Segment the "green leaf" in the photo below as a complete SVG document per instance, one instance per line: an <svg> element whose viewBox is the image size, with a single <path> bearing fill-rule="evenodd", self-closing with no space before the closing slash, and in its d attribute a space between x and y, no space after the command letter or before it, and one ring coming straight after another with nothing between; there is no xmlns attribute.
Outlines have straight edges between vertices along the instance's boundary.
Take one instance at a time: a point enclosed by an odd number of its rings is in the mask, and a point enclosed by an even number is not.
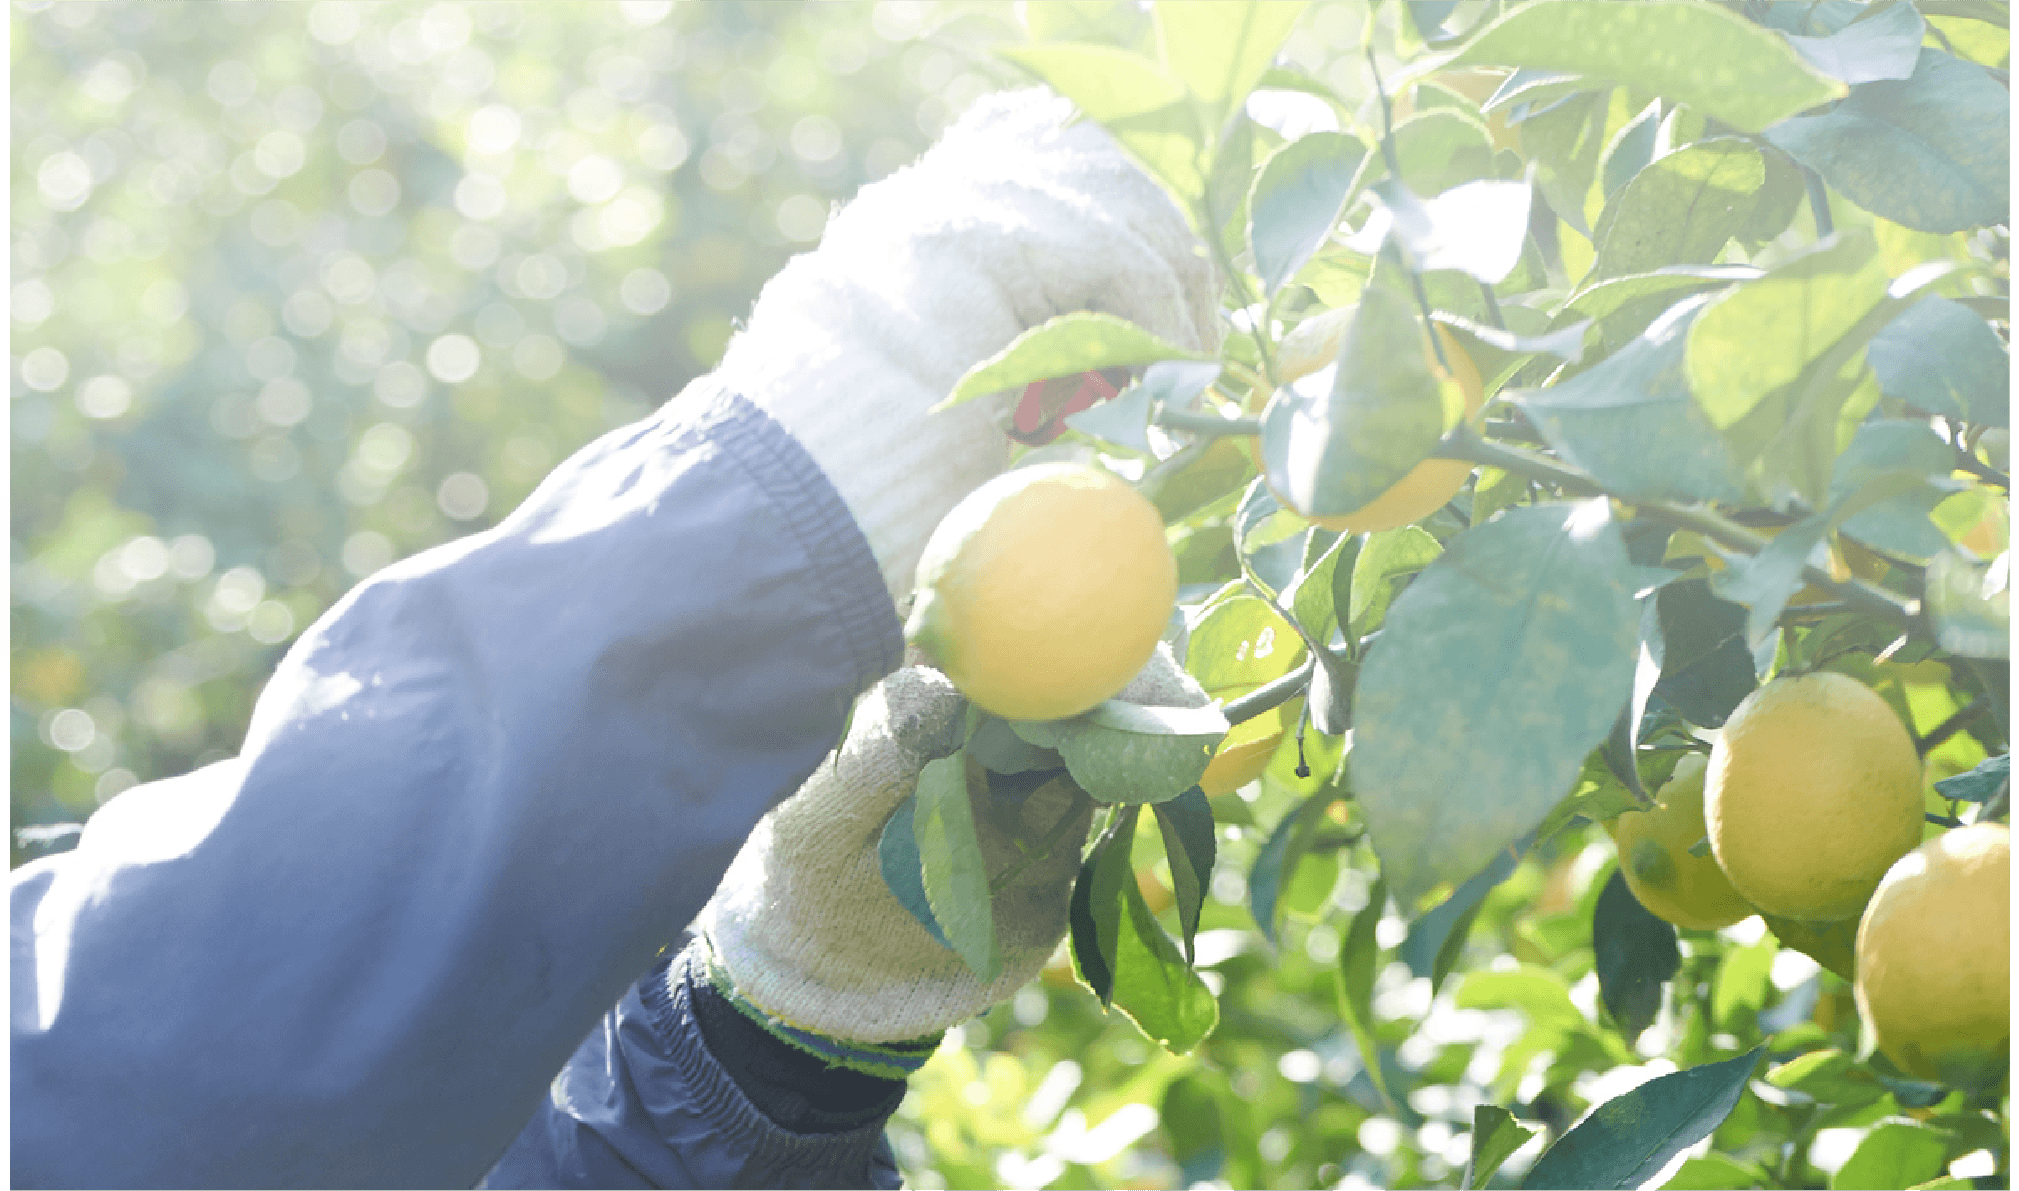
<svg viewBox="0 0 2019 1191"><path fill-rule="evenodd" d="M1125 892L1136 888L1131 856L1139 807L1125 807L1095 843L1081 864L1069 904L1068 922L1074 961L1079 978L1096 996L1104 1007L1113 999Z"/></svg>
<svg viewBox="0 0 2019 1191"><path fill-rule="evenodd" d="M1828 36L1817 37L1788 34L1788 43L1819 73L1849 84L1909 78L1915 70L1926 25L1913 5L1902 0L1876 6L1871 14Z"/></svg>
<svg viewBox="0 0 2019 1191"><path fill-rule="evenodd" d="M1293 626L1284 621L1267 601L1253 596L1238 596L1215 603L1193 627L1186 652L1187 668L1208 694L1216 698L1234 698L1296 669L1305 649Z"/></svg>
<svg viewBox="0 0 2019 1191"><path fill-rule="evenodd" d="M1664 984L1673 977L1681 961L1674 927L1646 910L1633 895L1621 874L1616 868L1595 903L1592 924L1593 963L1599 980L1601 999L1629 1045L1659 1016Z"/></svg>
<svg viewBox="0 0 2019 1191"><path fill-rule="evenodd" d="M1274 153L1255 176L1249 199L1249 241L1257 275L1262 279L1266 293L1274 294L1298 271L1326 239L1338 219L1367 155L1365 145L1354 137L1334 131L1318 131L1293 140Z"/></svg>
<svg viewBox="0 0 2019 1191"><path fill-rule="evenodd" d="M1111 0L1054 0L1048 3L1018 6L1016 12L1033 42L1076 42L1147 48L1153 39L1149 13L1136 6L1116 3Z"/></svg>
<svg viewBox="0 0 2019 1191"><path fill-rule="evenodd" d="M1681 300L1700 292L1763 276L1763 270L1747 265L1681 265L1660 267L1650 272L1597 280L1574 294L1554 322L1561 325L1579 313L1596 321L1608 350L1613 350L1640 335L1646 327Z"/></svg>
<svg viewBox="0 0 2019 1191"><path fill-rule="evenodd" d="M2010 758L2008 753L1986 759L1968 772L1935 782L1934 786L1939 796L1949 800L1982 803L2009 781Z"/></svg>
<svg viewBox="0 0 2019 1191"><path fill-rule="evenodd" d="M1464 412L1454 384L1449 394L1433 374L1427 355L1418 348L1425 336L1409 300L1390 290L1370 285L1342 336L1338 364L1277 392L1262 416L1261 450L1270 486L1292 507L1305 515L1328 516L1353 512L1372 502L1424 459Z"/></svg>
<svg viewBox="0 0 2019 1191"><path fill-rule="evenodd" d="M1508 1158L1537 1132L1521 1126L1507 1110L1495 1105L1481 1104L1474 1107L1469 1153L1461 1187L1467 1191L1483 1187Z"/></svg>
<svg viewBox="0 0 2019 1191"><path fill-rule="evenodd" d="M1837 410L1848 393L1839 380L1859 375L1861 348L1907 298L1889 297L1887 279L1869 234L1839 236L1786 261L1759 279L1738 284L1712 300L1690 329L1686 363L1697 402L1745 460L1791 453L1798 488L1812 505L1821 504L1836 449Z"/></svg>
<svg viewBox="0 0 2019 1191"><path fill-rule="evenodd" d="M1318 561L1305 569L1287 594L1293 617L1312 639L1328 644L1339 625L1338 591L1342 581L1346 586L1349 606L1351 574L1364 540L1359 535L1341 534L1328 545Z"/></svg>
<svg viewBox="0 0 2019 1191"><path fill-rule="evenodd" d="M1927 607L1934 621L1938 645L1961 656L2003 660L2010 658L2010 585L1997 559L1974 563L1955 553L1942 553L1929 562L1925 576Z"/></svg>
<svg viewBox="0 0 2019 1191"><path fill-rule="evenodd" d="M1922 564L1950 548L1948 539L1928 516L1931 510L1950 495L1955 485L1948 475L1955 463L1955 452L1922 420L1886 419L1862 423L1836 463L1828 497L1830 509L1860 504L1865 506L1842 520L1843 533L1894 556Z"/></svg>
<svg viewBox="0 0 2019 1191"><path fill-rule="evenodd" d="M967 785L965 759L957 754L927 763L920 771L914 799L913 827L921 860L924 891L934 919L941 924L945 939L968 967L986 983L1001 971L1002 957L998 948L986 867L976 832Z"/></svg>
<svg viewBox="0 0 2019 1191"><path fill-rule="evenodd" d="M1009 722L991 715L982 720L967 743L966 751L987 770L1000 774L1016 774L1064 768L1064 761L1055 750L1036 746L1018 736Z"/></svg>
<svg viewBox="0 0 2019 1191"><path fill-rule="evenodd" d="M1353 773L1374 846L1404 905L1411 905L1440 880L1464 880L1491 860L1494 853L1539 824L1570 788L1584 757L1606 736L1630 692L1639 627L1623 540L1603 501L1519 507L1450 539L1445 552L1398 598L1358 677Z"/></svg>
<svg viewBox="0 0 2019 1191"><path fill-rule="evenodd" d="M1219 1177L1228 1160L1228 1131L1240 1127L1229 1119L1209 1080L1218 1078L1204 1073L1182 1074L1165 1087L1158 1114L1164 1141L1179 1168L1180 1180L1187 1186Z"/></svg>
<svg viewBox="0 0 2019 1191"><path fill-rule="evenodd" d="M1945 233L2005 222L2009 208L2010 95L1981 68L1931 48L1923 48L1911 79L1863 84L1852 89L1849 99L1823 114L1792 119L1765 131L1768 141L1821 175L1832 187L1863 209L1917 231Z"/></svg>
<svg viewBox="0 0 2019 1191"><path fill-rule="evenodd" d="M1351 712L1358 671L1356 663L1323 649L1318 655L1307 692L1307 701L1312 725L1321 733L1335 736L1343 734L1352 728Z"/></svg>
<svg viewBox="0 0 2019 1191"><path fill-rule="evenodd" d="M1461 316L1439 311L1432 320L1457 337L1465 350L1479 365L1489 393L1494 388L1493 375L1513 372L1521 360L1490 365L1489 361L1497 354L1504 357L1524 357L1547 353L1574 364L1583 358L1586 334L1592 325L1590 320L1580 320L1526 335L1511 329L1482 324ZM1531 315L1547 318L1539 311L1517 306L1516 311L1526 310Z"/></svg>
<svg viewBox="0 0 2019 1191"><path fill-rule="evenodd" d="M1629 810L1641 809L1641 805L1611 771L1610 766L1600 758L1592 757L1581 767L1577 787L1550 811L1533 835L1537 839L1548 839L1579 817L1594 823L1606 822Z"/></svg>
<svg viewBox="0 0 2019 1191"><path fill-rule="evenodd" d="M1763 938L1749 946L1735 948L1727 952L1719 965L1713 987L1711 1005L1712 1020L1724 1029L1749 1031L1754 1024L1753 1018L1765 1004L1772 990L1771 969L1778 948L1771 938Z"/></svg>
<svg viewBox="0 0 2019 1191"><path fill-rule="evenodd" d="M1506 393L1563 459L1591 473L1608 490L1627 500L1692 499L1737 503L1743 498L1743 478L1725 443L1698 406L1690 390L1685 364L1689 327L1707 298L1688 298L1635 339L1598 364L1548 388Z"/></svg>
<svg viewBox="0 0 2019 1191"><path fill-rule="evenodd" d="M1216 131L1262 79L1280 46L1306 6L1302 1L1262 3L1256 0L1228 4L1225 0L1161 0L1152 11L1166 74L1180 81L1207 115L1207 129Z"/></svg>
<svg viewBox="0 0 2019 1191"><path fill-rule="evenodd" d="M1771 1070L1765 1077L1770 1086L1797 1091L1823 1103L1858 1106L1868 1104L1885 1095L1887 1090L1867 1068L1857 1062L1855 1056L1834 1048L1826 1048L1808 1053Z"/></svg>
<svg viewBox="0 0 2019 1191"><path fill-rule="evenodd" d="M880 870L886 885L905 908L939 942L951 950L952 946L933 914L924 885L919 845L914 827L915 795L899 803L880 835L878 853Z"/></svg>
<svg viewBox="0 0 2019 1191"><path fill-rule="evenodd" d="M973 366L956 384L950 396L934 409L943 409L991 393L1019 388L1032 382L1115 366L1132 366L1166 360L1204 360L1210 358L1169 344L1137 325L1110 314L1080 311L1056 316L1020 335L999 353Z"/></svg>
<svg viewBox="0 0 2019 1191"><path fill-rule="evenodd" d="M1612 138L1601 166L1601 185L1608 202L1636 175L1647 168L1653 160L1656 143L1662 123L1660 100L1649 103L1619 128ZM1606 225L1603 221L1598 228L1599 242L1603 242Z"/></svg>
<svg viewBox="0 0 2019 1191"><path fill-rule="evenodd" d="M1212 811L1204 793L1195 787L1177 798L1160 803L1154 807L1172 879L1175 902L1181 926L1184 953L1188 963L1194 959L1194 942L1205 897L1210 889L1211 874L1216 854L1215 826Z"/></svg>
<svg viewBox="0 0 2019 1191"><path fill-rule="evenodd" d="M1173 1054L1187 1054L1208 1036L1219 1022L1218 1003L1200 976L1187 963L1147 905L1137 884L1131 879L1122 886L1125 911L1118 921L1117 959L1112 1002L1149 1039Z"/></svg>
<svg viewBox="0 0 2019 1191"><path fill-rule="evenodd" d="M1177 797L1196 785L1229 725L1215 705L1198 708L1151 707L1110 698L1082 715L1059 723L1057 748L1075 782L1095 801L1107 803L1156 803Z"/></svg>
<svg viewBox="0 0 2019 1191"><path fill-rule="evenodd" d="M1795 113L1846 94L1843 86L1814 72L1780 36L1709 3L1624 4L1611 0L1539 0L1517 7L1479 32L1450 65L1501 65L1582 75L1686 104L1740 130L1755 133Z"/></svg>
<svg viewBox="0 0 2019 1191"><path fill-rule="evenodd" d="M1494 175L1494 156L1490 132L1478 118L1454 108L1437 108L1418 112L1394 126L1393 136L1403 182L1416 194L1437 194L1469 181ZM1385 165L1378 157L1370 170L1379 169L1385 173Z"/></svg>
<svg viewBox="0 0 2019 1191"><path fill-rule="evenodd" d="M1731 1191L1735 1188L1750 1188L1764 1184L1767 1180L1763 1171L1757 1167L1741 1163L1721 1154L1711 1153L1702 1157L1687 1159L1668 1182L1663 1184L1662 1191Z"/></svg>
<svg viewBox="0 0 2019 1191"><path fill-rule="evenodd" d="M1533 840L1526 838L1498 854L1489 865L1460 885L1445 901L1414 919L1395 955L1409 967L1412 976L1430 978L1433 996L1455 965L1474 920L1489 893L1512 873Z"/></svg>
<svg viewBox="0 0 2019 1191"><path fill-rule="evenodd" d="M1262 478L1258 477L1248 485L1230 522L1236 550L1249 577L1259 582L1272 596L1293 580L1302 557L1302 542L1310 526L1305 518L1283 506Z"/></svg>
<svg viewBox="0 0 2019 1191"><path fill-rule="evenodd" d="M1521 123L1557 106L1556 101L1581 92L1590 92L1589 85L1574 74L1538 70L1516 69L1502 80L1494 92L1480 107L1481 113L1492 113L1504 108L1509 110L1509 124Z"/></svg>
<svg viewBox="0 0 2019 1191"><path fill-rule="evenodd" d="M1709 1134L1729 1115L1742 1093L1764 1047L1758 1047L1736 1058L1663 1075L1601 1105L1548 1149L1524 1178L1524 1188L1633 1188L1653 1178L1673 1157Z"/></svg>
<svg viewBox="0 0 2019 1191"><path fill-rule="evenodd" d="M1090 119L1105 126L1126 118L1143 116L1182 102L1186 98L1183 86L1161 70L1158 64L1140 55L1116 47L1071 43L1036 46L1012 46L999 51L1002 56L1031 72L1073 103Z"/></svg>
<svg viewBox="0 0 2019 1191"><path fill-rule="evenodd" d="M1373 986L1381 966L1377 929L1388 903L1385 880L1377 879L1371 888L1365 905L1355 916L1339 949L1337 993L1340 1012L1360 1051L1364 1068L1383 1102L1390 1105L1390 1115L1395 1115L1391 1096L1382 1072L1381 1052L1376 1033L1378 1025L1372 1008Z"/></svg>
<svg viewBox="0 0 2019 1191"><path fill-rule="evenodd" d="M1811 562L1827 561L1818 551L1828 534L1830 520L1820 513L1802 519L1784 529L1753 557L1732 563L1732 568L1713 577L1712 589L1720 598L1746 606L1745 636L1749 647L1757 647L1768 638L1787 602L1803 585L1803 568Z"/></svg>
<svg viewBox="0 0 2019 1191"><path fill-rule="evenodd" d="M1931 295L1913 304L1875 335L1868 346L1868 359L1886 395L1923 411L1986 426L2009 427L2009 354L2002 340L1984 319L1956 301Z"/></svg>
<svg viewBox="0 0 2019 1191"><path fill-rule="evenodd" d="M1248 888L1251 913L1264 937L1272 943L1276 943L1276 925L1283 893L1308 848L1312 835L1323 819L1328 808L1342 796L1338 789L1327 787L1306 799L1294 810L1283 815L1260 850L1248 876Z"/></svg>
<svg viewBox="0 0 2019 1191"><path fill-rule="evenodd" d="M1519 122L1523 148L1535 171L1535 180L1550 208L1566 223L1589 239L1592 234L1585 220L1584 202L1597 175L1600 158L1606 145L1610 92L1591 91L1577 94L1529 115ZM1546 79L1572 79L1562 75L1539 75ZM1509 82L1526 72L1518 72Z"/></svg>
<svg viewBox="0 0 2019 1191"><path fill-rule="evenodd" d="M1712 728L1721 727L1729 714L1757 687L1755 664L1745 638L1746 608L1714 596L1707 580L1682 580L1664 587L1655 597L1662 643L1661 672L1653 692L1691 724Z"/></svg>
<svg viewBox="0 0 2019 1191"><path fill-rule="evenodd" d="M1146 455L1154 453L1147 430L1152 404L1152 391L1145 385L1135 383L1113 398L1067 416L1064 422L1071 429L1123 449Z"/></svg>
<svg viewBox="0 0 2019 1191"><path fill-rule="evenodd" d="M997 52L1071 100L1112 135L1121 148L1164 186L1190 221L1196 221L1196 208L1206 194L1205 130L1200 127L1198 112L1179 83L1169 78L1154 63L1136 54L1107 46L1060 44L1008 48Z"/></svg>
<svg viewBox="0 0 2019 1191"><path fill-rule="evenodd" d="M1665 267L1710 264L1753 215L1755 197L1766 181L1766 167L1759 149L1738 138L1716 138L1682 147L1639 170L1609 201L1596 229L1596 258L1588 277L1597 280L1642 274Z"/></svg>
<svg viewBox="0 0 2019 1191"><path fill-rule="evenodd" d="M1946 1141L1940 1133L1917 1124L1894 1122L1877 1125L1865 1136L1851 1156L1829 1180L1831 1189L1907 1187L1941 1176L1946 1166Z"/></svg>
<svg viewBox="0 0 2019 1191"><path fill-rule="evenodd" d="M1394 580L1419 572L1436 560L1444 547L1427 531L1418 526L1404 526L1369 534L1352 568L1348 615L1348 639L1359 640L1381 622L1394 596Z"/></svg>

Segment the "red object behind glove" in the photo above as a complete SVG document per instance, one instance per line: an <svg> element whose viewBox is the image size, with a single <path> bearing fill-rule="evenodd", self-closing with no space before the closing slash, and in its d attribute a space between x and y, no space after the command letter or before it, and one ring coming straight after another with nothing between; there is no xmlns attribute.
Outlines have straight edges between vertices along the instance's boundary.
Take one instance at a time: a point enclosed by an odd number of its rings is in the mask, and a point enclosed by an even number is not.
<svg viewBox="0 0 2019 1191"><path fill-rule="evenodd" d="M1116 396L1130 378L1126 369L1119 367L1052 378L1028 384L1013 414L1010 436L1025 445L1037 446L1052 442L1064 432L1066 418Z"/></svg>

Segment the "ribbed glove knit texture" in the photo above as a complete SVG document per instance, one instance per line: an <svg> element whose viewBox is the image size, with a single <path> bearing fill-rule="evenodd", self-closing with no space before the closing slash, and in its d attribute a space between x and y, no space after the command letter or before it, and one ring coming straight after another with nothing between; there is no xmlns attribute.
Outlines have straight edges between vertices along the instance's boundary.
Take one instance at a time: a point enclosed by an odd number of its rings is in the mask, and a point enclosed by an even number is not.
<svg viewBox="0 0 2019 1191"><path fill-rule="evenodd" d="M803 1049L823 1051L836 1063L885 1074L901 1069L903 1056L920 1042L987 1009L1036 976L1065 934L1068 901L1094 805L1064 780L1041 786L1018 800L992 795L979 768L970 769L969 794L986 869L993 879L1025 859L1025 850L1051 835L1066 815L1073 819L1052 849L996 893L991 907L1004 964L998 978L984 982L909 913L882 880L878 842L891 813L914 791L923 764L958 747L966 704L943 674L925 667L906 667L883 680L859 705L846 741L803 787L759 822L698 921L712 951L711 981L732 985L739 1006ZM1119 699L1148 706L1200 706L1206 695L1162 646Z"/></svg>
<svg viewBox="0 0 2019 1191"><path fill-rule="evenodd" d="M794 259L764 287L745 330L732 341L717 374L723 383L766 409L802 442L825 470L865 533L895 600L907 595L927 536L959 498L1007 466L1009 393L929 414L970 367L1003 349L1022 332L1062 313L1090 310L1116 314L1190 350L1215 351L1221 338L1214 273L1176 205L1092 123L1073 123L1073 105L1039 90L991 96L971 109L915 164L869 186L832 217L817 249Z"/></svg>

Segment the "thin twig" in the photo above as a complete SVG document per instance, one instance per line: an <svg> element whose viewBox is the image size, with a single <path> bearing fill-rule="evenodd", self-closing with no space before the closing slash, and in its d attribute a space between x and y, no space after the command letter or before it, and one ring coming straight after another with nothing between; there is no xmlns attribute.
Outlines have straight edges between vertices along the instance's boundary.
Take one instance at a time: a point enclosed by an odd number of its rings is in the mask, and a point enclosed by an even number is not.
<svg viewBox="0 0 2019 1191"><path fill-rule="evenodd" d="M1308 685L1317 663L1315 658L1308 657L1299 668L1222 706L1221 711L1231 724L1238 724L1267 712L1302 694Z"/></svg>
<svg viewBox="0 0 2019 1191"><path fill-rule="evenodd" d="M1952 714L1925 735L1916 740L1916 752L1924 757L1951 738L1991 708L1990 699L1980 694L1969 703Z"/></svg>
<svg viewBox="0 0 2019 1191"><path fill-rule="evenodd" d="M1601 485L1586 473L1540 454L1482 438L1471 426L1462 423L1433 450L1434 456L1493 466L1553 485L1569 495L1585 497L1607 495ZM1767 547L1770 539L1704 506L1656 500L1629 502L1640 514L1662 523L1696 532L1729 548L1754 556ZM1804 580L1863 612L1874 614L1913 631L1924 631L1921 604L1855 578L1839 580L1822 567L1806 564L1801 573Z"/></svg>

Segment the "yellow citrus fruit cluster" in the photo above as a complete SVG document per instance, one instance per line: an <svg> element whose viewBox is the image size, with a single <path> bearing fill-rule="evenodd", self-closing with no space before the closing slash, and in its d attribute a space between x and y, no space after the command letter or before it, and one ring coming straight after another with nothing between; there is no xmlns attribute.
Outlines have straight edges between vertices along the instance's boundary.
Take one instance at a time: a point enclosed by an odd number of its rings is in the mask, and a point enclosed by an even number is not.
<svg viewBox="0 0 2019 1191"><path fill-rule="evenodd" d="M1972 1088L2002 1073L2009 1040L2010 968L2010 831L2003 823L1985 822L1947 831L1904 856L1888 869L1860 920L1856 943L1857 971L1854 992L1861 1013L1872 1026L1881 1050L1911 1076Z"/></svg>
<svg viewBox="0 0 2019 1191"><path fill-rule="evenodd" d="M1708 930L1733 925L1756 911L1737 891L1713 857L1692 855L1690 849L1706 837L1704 809L1706 758L1692 752L1678 761L1669 781L1654 794L1655 804L1650 810L1625 812L1609 826L1617 848L1621 871L1631 892L1651 913L1679 927Z"/></svg>
<svg viewBox="0 0 2019 1191"><path fill-rule="evenodd" d="M1459 460L1427 458L1368 504L1346 513L1311 516L1313 522L1327 529L1347 533L1374 532L1412 524L1440 509L1458 493L1471 473L1472 465ZM1287 385L1334 361L1351 307L1316 317L1297 327L1283 342L1278 371L1281 382ZM1427 337L1423 347L1433 375L1441 382L1455 383L1463 396L1466 419L1476 421L1484 406L1483 383L1476 366L1451 334L1441 324L1431 324L1446 365L1441 367Z"/></svg>
<svg viewBox="0 0 2019 1191"><path fill-rule="evenodd" d="M1706 775L1705 822L1713 855L1737 892L1761 911L1814 923L1848 919L1858 914L1890 865L1920 843L1923 821L1922 767L1910 735L1890 707L1866 685L1844 674L1823 671L1773 680L1752 693L1731 713L1714 747Z"/></svg>
<svg viewBox="0 0 2019 1191"><path fill-rule="evenodd" d="M1042 464L1010 471L977 489L952 510L929 538L917 572L917 595L905 632L977 707L1011 720L1053 720L1079 714L1119 692L1149 660L1175 608L1178 571L1157 509L1130 485L1102 469L1074 464Z"/></svg>

